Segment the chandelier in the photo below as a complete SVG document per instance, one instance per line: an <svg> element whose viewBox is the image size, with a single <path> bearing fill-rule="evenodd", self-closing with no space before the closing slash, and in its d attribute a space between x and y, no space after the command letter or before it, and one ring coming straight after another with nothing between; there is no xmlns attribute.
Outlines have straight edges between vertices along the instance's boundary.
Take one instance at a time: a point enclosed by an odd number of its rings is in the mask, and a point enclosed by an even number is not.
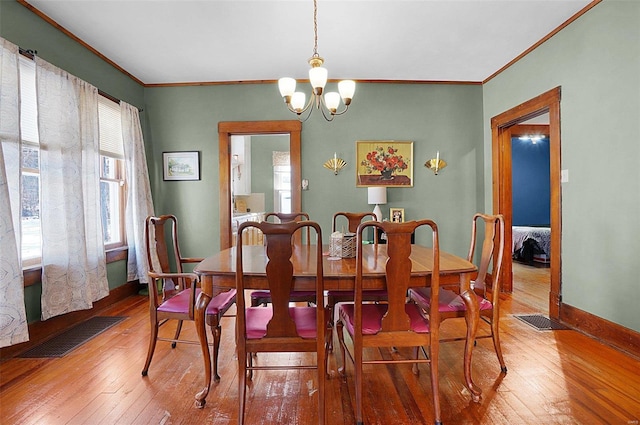
<svg viewBox="0 0 640 425"><path fill-rule="evenodd" d="M314 32L314 43L313 56L307 61L311 67L309 71L309 80L312 87L311 95L307 103L305 93L295 91L296 85L296 80L288 77L278 79L278 84L280 92L289 110L298 115L298 120L305 121L310 116L314 108L320 110L326 121L331 121L338 115L342 115L347 111L353 97L355 90L355 82L352 80L344 80L339 82L338 87L339 92L327 92L322 96L328 77L328 72L326 68L322 67L324 60L318 53L317 8L317 0L314 0L314 10L313 14ZM342 110L338 111L340 104L340 98L344 105ZM302 116L306 112L306 116Z"/></svg>

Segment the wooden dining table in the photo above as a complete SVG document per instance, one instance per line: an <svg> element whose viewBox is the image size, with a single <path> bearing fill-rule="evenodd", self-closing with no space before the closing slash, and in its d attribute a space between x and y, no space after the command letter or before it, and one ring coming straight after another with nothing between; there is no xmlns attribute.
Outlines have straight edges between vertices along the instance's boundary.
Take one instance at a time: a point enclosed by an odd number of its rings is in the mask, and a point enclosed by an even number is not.
<svg viewBox="0 0 640 425"><path fill-rule="evenodd" d="M196 407L203 408L211 385L211 362L205 324L205 313L211 298L221 292L235 288L236 248L232 247L221 251L206 258L195 267L194 271L200 278L202 290L196 302L195 321L203 357L205 373L205 386L196 396ZM464 381L474 401L480 400L481 390L473 383L471 371L472 352L479 319L479 305L470 286L471 274L477 270L475 265L463 258L440 251L440 284L458 284L461 295L467 307L466 312L467 333L464 354ZM334 259L324 254L323 262L324 290L354 291L356 268L355 258L346 258ZM385 267L387 256L385 244L363 245L363 289L385 289ZM316 270L315 258L317 245L295 244L292 257L295 290L314 290ZM265 268L267 260L265 247L261 245L243 246L243 265L247 288L258 290L268 289ZM432 249L418 245L412 245L411 259L412 263L411 286L429 286L432 267ZM328 245L323 245L323 252L328 254Z"/></svg>

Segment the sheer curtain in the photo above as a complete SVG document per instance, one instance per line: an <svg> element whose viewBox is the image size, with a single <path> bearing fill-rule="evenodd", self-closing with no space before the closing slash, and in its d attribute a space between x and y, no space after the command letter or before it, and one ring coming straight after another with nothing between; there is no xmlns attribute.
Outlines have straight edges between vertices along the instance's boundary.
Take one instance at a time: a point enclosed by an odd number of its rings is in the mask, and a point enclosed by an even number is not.
<svg viewBox="0 0 640 425"><path fill-rule="evenodd" d="M97 88L36 57L36 70L41 158L41 207L42 229L42 320L68 312L92 308L92 303L108 295L109 291L106 273L106 264L100 214L98 112L98 93Z"/></svg>
<svg viewBox="0 0 640 425"><path fill-rule="evenodd" d="M20 211L21 157L19 83L19 57L18 47L0 37L0 347L5 347L29 340L24 298L23 276L21 258L21 215Z"/></svg>
<svg viewBox="0 0 640 425"><path fill-rule="evenodd" d="M146 217L153 214L153 205L142 132L140 122L138 108L121 101L120 103L126 172L128 186L125 215L128 250L127 281L138 280L142 283L148 283L148 274L149 267L145 250L144 227Z"/></svg>

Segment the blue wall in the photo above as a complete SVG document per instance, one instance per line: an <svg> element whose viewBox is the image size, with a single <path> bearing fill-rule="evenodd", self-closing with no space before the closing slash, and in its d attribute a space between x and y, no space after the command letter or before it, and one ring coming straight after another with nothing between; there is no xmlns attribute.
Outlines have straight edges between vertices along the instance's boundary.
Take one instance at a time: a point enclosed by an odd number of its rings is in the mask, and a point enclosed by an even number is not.
<svg viewBox="0 0 640 425"><path fill-rule="evenodd" d="M521 140L515 136L512 140L512 173L513 195L513 225L520 226L550 226L550 174L549 139L545 138L533 144L530 140Z"/></svg>

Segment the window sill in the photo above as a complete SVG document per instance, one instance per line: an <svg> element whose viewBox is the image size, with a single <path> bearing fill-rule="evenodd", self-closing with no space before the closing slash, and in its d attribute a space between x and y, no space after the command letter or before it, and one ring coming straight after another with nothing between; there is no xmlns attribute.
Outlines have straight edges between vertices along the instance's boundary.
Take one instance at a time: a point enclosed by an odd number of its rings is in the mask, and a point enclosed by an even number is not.
<svg viewBox="0 0 640 425"><path fill-rule="evenodd" d="M25 287L40 283L42 279L41 275L42 273L42 269L41 265L27 267L23 270L24 284ZM126 246L110 249L106 251L106 264L127 259L128 255L128 247Z"/></svg>

